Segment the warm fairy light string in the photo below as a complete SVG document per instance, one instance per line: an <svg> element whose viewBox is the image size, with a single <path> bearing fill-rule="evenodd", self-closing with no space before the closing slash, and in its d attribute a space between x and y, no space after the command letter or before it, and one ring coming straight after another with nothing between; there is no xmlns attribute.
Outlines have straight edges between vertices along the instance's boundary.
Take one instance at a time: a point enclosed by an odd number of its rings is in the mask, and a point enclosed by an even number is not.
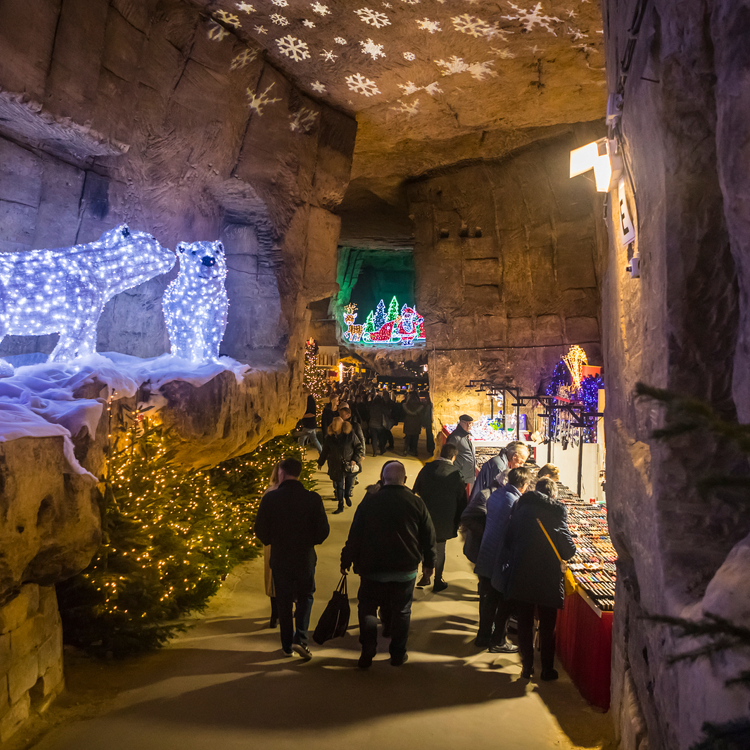
<svg viewBox="0 0 750 750"><path fill-rule="evenodd" d="M171 353L195 363L216 360L226 327L229 302L224 282L227 274L227 269L223 243L211 242L179 243L177 247L179 262L179 276L169 284L163 298L163 308L171 346Z"/></svg>
<svg viewBox="0 0 750 750"><path fill-rule="evenodd" d="M161 246L153 236L144 232L130 230L125 223L106 232L95 242L62 248L3 253L3 262L0 268L0 339L9 334L28 336L55 333L61 334L58 342L48 361L62 361L95 353L97 325L106 302L119 293L169 271L174 265L176 255Z"/></svg>
<svg viewBox="0 0 750 750"><path fill-rule="evenodd" d="M572 345L567 355L563 356L562 360L566 365L570 372L572 382L572 386L575 391L579 390L581 386L582 367L587 364L587 357L584 350L579 345Z"/></svg>
<svg viewBox="0 0 750 750"><path fill-rule="evenodd" d="M305 344L305 356L303 381L314 397L316 401L316 406L317 416L320 416L324 407L327 396L330 383L328 376L328 369L317 366L317 362L318 346L314 339L309 339Z"/></svg>

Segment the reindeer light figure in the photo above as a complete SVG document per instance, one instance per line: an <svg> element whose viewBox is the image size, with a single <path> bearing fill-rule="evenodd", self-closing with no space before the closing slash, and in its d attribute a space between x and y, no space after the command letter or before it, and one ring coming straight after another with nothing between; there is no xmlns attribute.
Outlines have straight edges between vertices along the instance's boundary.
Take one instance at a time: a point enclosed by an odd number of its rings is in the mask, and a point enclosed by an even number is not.
<svg viewBox="0 0 750 750"><path fill-rule="evenodd" d="M361 339L363 329L363 325L354 325L357 315L357 304L351 303L344 307L344 314L343 316L344 322L347 326L347 330L343 333L343 337L348 341L355 342L359 342Z"/></svg>

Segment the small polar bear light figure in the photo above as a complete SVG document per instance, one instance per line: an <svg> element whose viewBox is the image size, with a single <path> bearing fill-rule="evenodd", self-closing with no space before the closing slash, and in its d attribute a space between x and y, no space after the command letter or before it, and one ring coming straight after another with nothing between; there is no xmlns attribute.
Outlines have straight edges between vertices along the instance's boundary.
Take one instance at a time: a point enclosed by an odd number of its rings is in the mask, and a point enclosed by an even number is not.
<svg viewBox="0 0 750 750"><path fill-rule="evenodd" d="M171 354L197 363L218 360L219 349L227 325L228 297L225 286L227 269L223 243L213 242L178 243L176 250L179 263L179 275L168 286L163 297L162 304L171 346Z"/></svg>

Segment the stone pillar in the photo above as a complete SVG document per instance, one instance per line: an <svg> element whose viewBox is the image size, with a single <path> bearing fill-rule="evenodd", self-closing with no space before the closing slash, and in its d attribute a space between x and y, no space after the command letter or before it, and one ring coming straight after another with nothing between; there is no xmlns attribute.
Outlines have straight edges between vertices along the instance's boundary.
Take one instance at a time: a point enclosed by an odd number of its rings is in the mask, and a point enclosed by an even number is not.
<svg viewBox="0 0 750 750"><path fill-rule="evenodd" d="M0 606L0 743L6 742L27 719L32 711L43 712L62 690L64 683L62 657L62 629L54 587L25 584L16 595Z"/></svg>

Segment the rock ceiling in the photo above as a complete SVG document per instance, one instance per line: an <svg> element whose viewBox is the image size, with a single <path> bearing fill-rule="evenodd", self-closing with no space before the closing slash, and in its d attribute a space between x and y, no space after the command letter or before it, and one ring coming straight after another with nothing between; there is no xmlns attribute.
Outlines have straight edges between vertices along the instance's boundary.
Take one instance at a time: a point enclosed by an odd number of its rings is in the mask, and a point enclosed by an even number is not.
<svg viewBox="0 0 750 750"><path fill-rule="evenodd" d="M213 20L206 33L218 44L232 44L235 37L263 46L268 57L312 97L356 115L359 125L353 177L369 177L373 184L382 181L381 195L389 190L387 185L437 166L473 158L499 156L519 144L519 133L546 126L601 118L604 111L604 62L601 12L595 0L385 0L249 0L217 0L206 7ZM248 91L248 103L259 115L274 105L274 89ZM237 69L253 60L254 50L238 50L231 63Z"/></svg>

